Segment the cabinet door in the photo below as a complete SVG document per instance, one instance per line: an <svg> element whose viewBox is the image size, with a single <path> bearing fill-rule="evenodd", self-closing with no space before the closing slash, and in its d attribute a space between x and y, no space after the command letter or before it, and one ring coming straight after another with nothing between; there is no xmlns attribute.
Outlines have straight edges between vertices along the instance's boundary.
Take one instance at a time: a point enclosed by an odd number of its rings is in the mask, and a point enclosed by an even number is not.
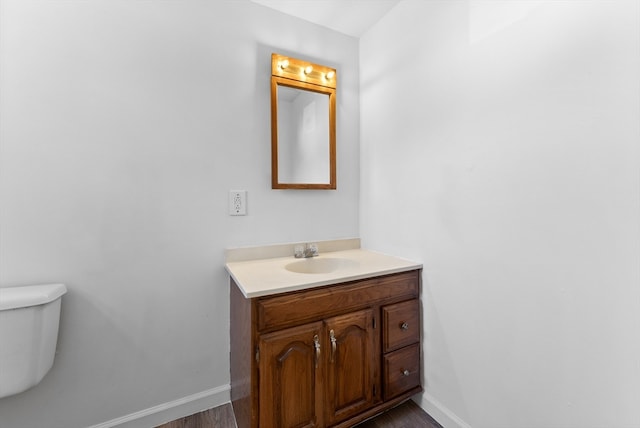
<svg viewBox="0 0 640 428"><path fill-rule="evenodd" d="M374 326L374 313L372 309L368 309L325 320L325 333L327 341L327 350L325 358L327 362L326 393L326 420L328 426L355 415L379 402L379 344L376 337Z"/></svg>
<svg viewBox="0 0 640 428"><path fill-rule="evenodd" d="M317 322L262 335L259 340L259 411L261 428L286 428L323 427L322 398L321 354L324 350L320 346L322 323Z"/></svg>

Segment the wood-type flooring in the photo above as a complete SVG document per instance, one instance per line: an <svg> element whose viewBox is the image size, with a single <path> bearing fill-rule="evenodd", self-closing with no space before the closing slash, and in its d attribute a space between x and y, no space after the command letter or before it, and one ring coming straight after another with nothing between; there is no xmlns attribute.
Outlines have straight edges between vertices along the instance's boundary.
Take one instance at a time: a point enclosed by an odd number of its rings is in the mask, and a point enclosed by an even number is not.
<svg viewBox="0 0 640 428"><path fill-rule="evenodd" d="M442 428L442 426L421 409L417 404L410 400L394 408L371 419L359 424L353 428ZM236 428L236 424L231 405L232 404L228 403L224 405L161 425L155 428Z"/></svg>

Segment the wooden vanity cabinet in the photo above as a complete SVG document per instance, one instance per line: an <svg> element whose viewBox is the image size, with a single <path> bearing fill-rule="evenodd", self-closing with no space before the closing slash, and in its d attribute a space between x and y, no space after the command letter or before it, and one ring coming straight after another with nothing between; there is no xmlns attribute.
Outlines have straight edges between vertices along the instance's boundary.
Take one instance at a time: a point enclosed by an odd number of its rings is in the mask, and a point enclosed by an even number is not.
<svg viewBox="0 0 640 428"><path fill-rule="evenodd" d="M249 299L245 298L235 283L231 279L231 398L239 428L340 427L346 428L393 406L422 390L420 384L419 300L420 270L400 273L305 290Z"/></svg>

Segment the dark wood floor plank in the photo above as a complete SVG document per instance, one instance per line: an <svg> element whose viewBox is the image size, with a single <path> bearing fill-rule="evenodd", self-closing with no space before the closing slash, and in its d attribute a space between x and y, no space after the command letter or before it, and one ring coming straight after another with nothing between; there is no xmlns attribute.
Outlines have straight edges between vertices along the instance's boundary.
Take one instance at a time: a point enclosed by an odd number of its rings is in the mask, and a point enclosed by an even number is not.
<svg viewBox="0 0 640 428"><path fill-rule="evenodd" d="M423 411L415 402L409 400L404 403L370 420L364 422L356 426L358 428L443 428L440 424Z"/></svg>
<svg viewBox="0 0 640 428"><path fill-rule="evenodd" d="M364 422L353 428L444 428L420 408L415 402L409 400L400 405L374 418ZM231 404L227 404L161 425L155 428L236 428L236 425Z"/></svg>
<svg viewBox="0 0 640 428"><path fill-rule="evenodd" d="M235 420L231 404L228 403L221 406L198 413L190 416L184 417L156 427L157 428L236 428Z"/></svg>

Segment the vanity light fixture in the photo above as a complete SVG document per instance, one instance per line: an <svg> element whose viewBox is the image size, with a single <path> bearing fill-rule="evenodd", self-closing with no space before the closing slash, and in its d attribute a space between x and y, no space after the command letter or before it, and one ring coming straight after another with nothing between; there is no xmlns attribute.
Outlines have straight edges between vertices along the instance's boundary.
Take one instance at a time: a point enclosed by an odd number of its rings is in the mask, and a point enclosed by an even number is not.
<svg viewBox="0 0 640 428"><path fill-rule="evenodd" d="M326 66L287 56L273 53L272 56L272 76L290 79L299 82L304 82L308 84L318 85L331 88L336 88L337 72L335 68Z"/></svg>

